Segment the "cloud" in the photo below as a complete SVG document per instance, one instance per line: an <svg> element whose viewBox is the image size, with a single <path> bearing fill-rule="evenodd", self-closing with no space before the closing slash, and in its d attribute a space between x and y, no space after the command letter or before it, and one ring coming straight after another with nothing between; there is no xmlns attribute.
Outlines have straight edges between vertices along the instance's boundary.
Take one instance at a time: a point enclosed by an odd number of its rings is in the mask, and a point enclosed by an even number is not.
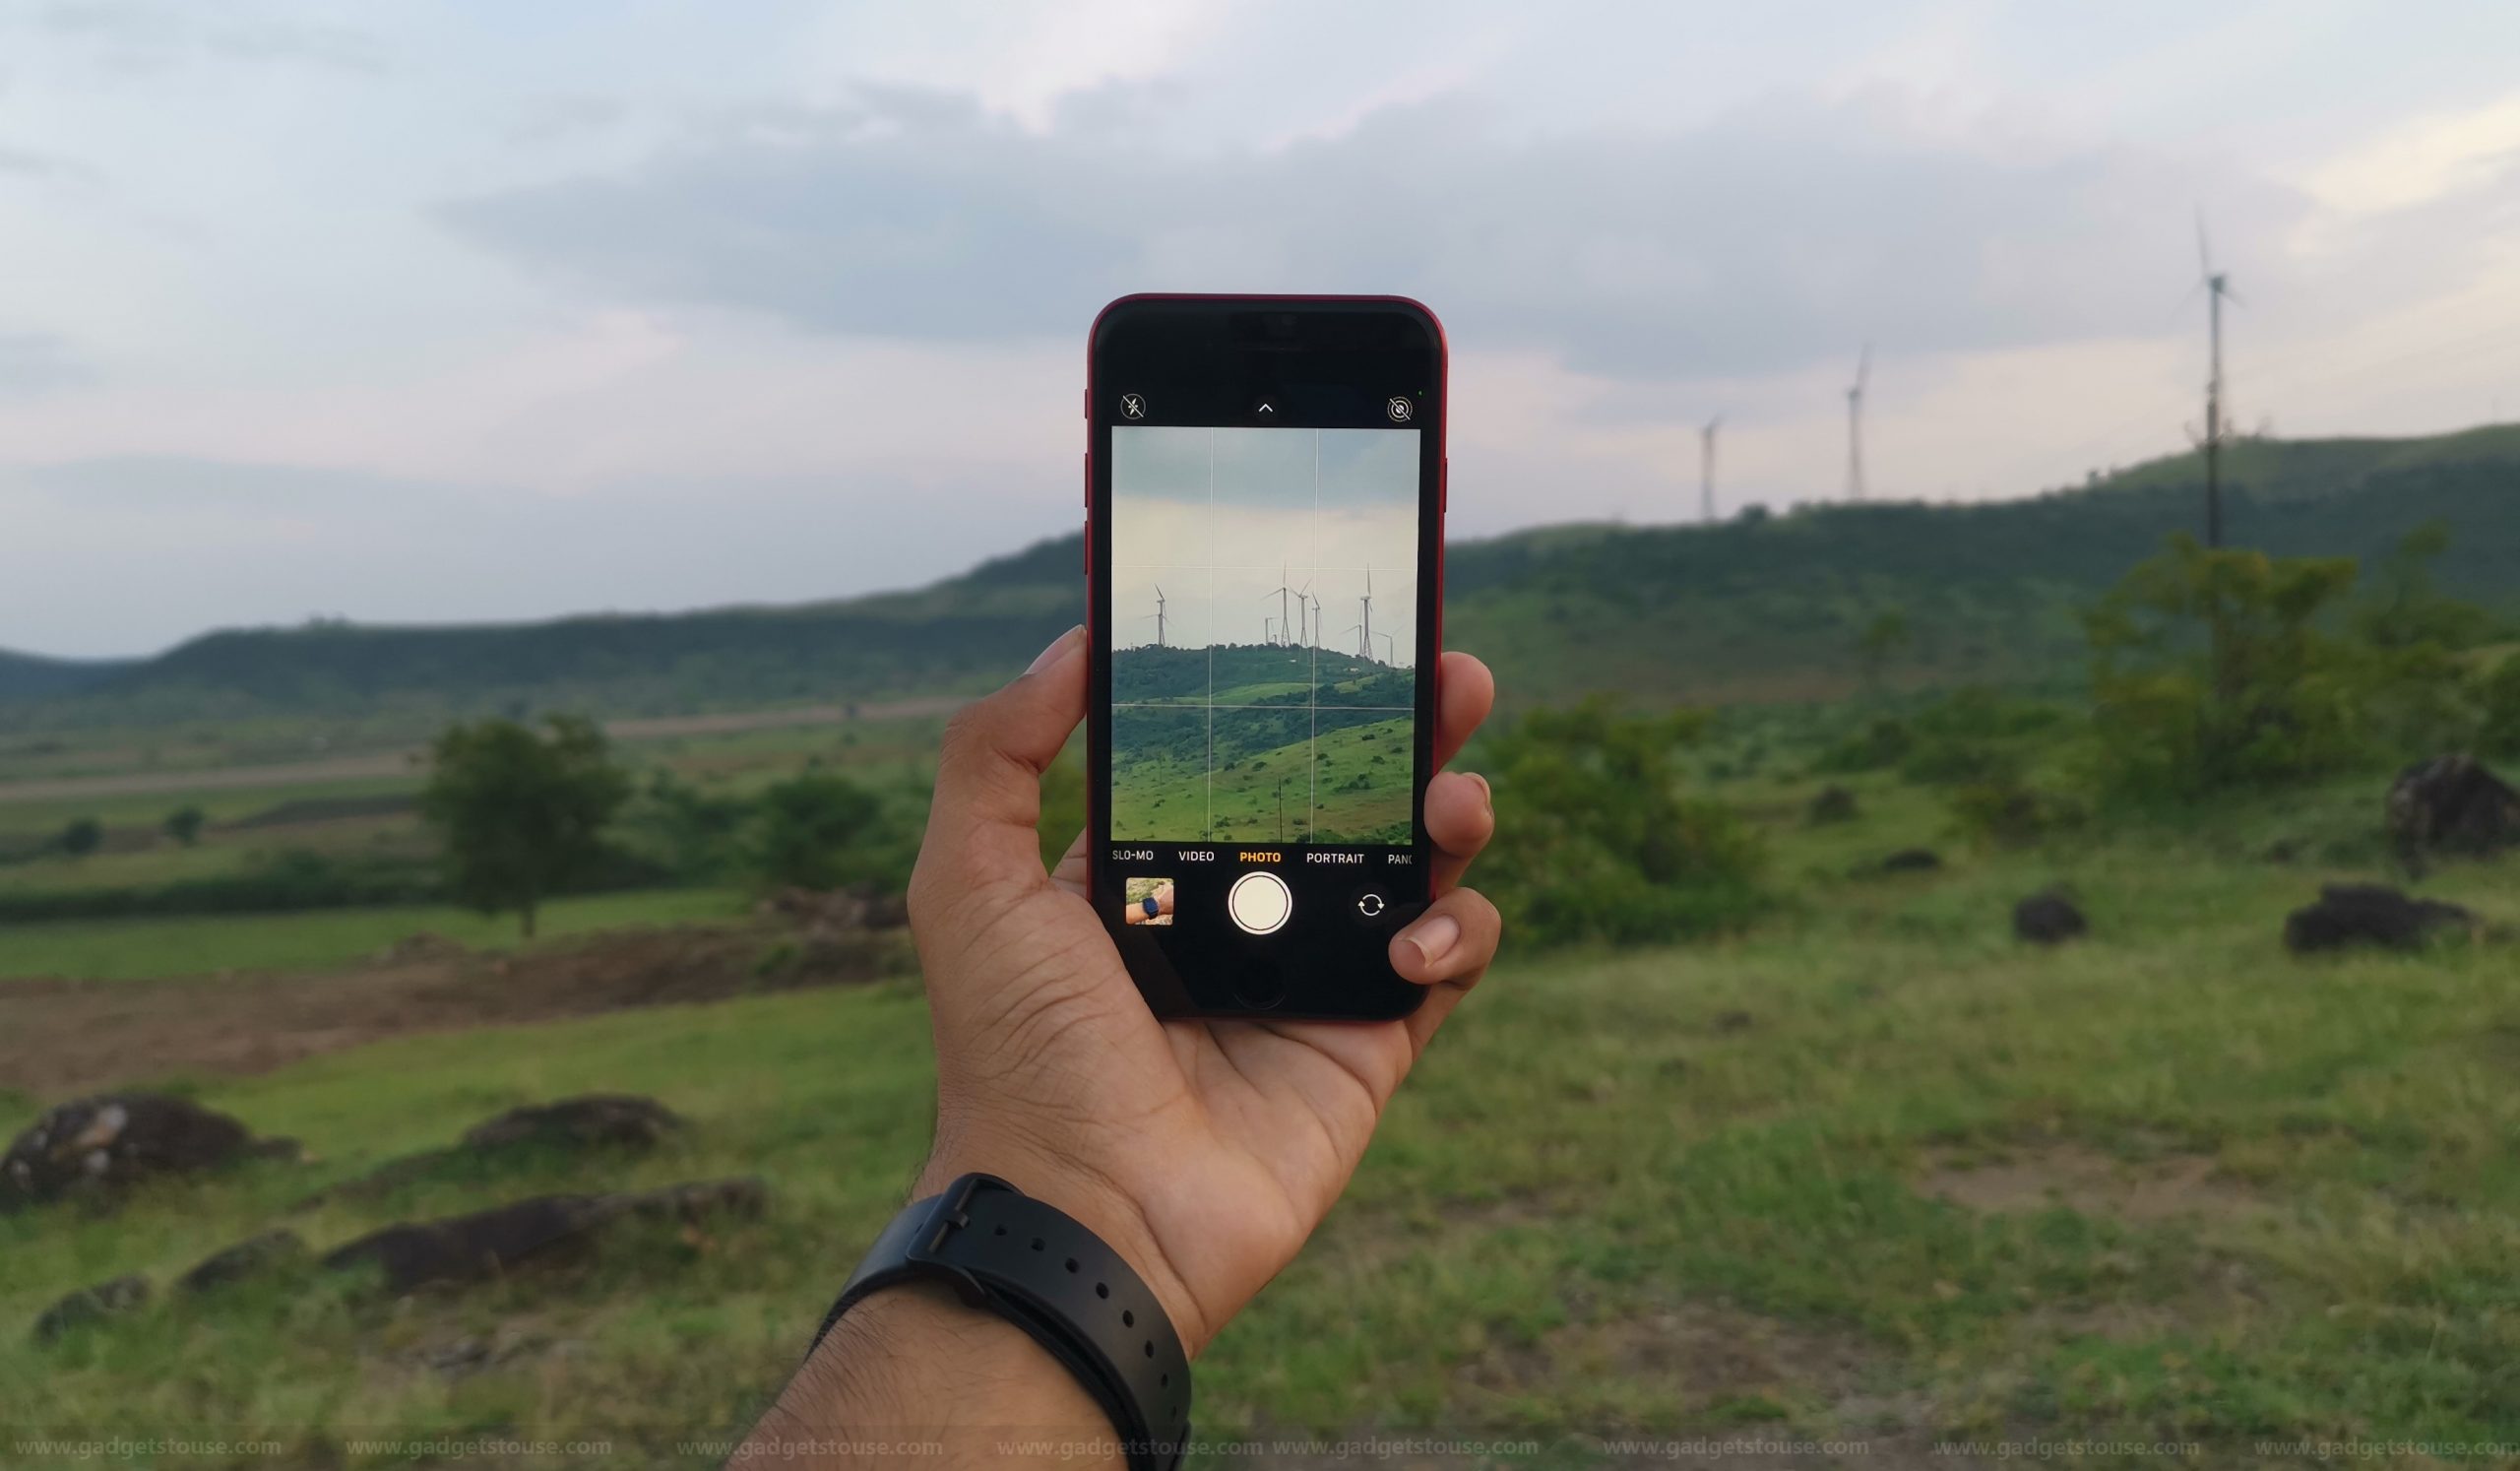
<svg viewBox="0 0 2520 1471"><path fill-rule="evenodd" d="M1967 351L2155 330L2186 268L2188 209L2208 197L2232 237L2287 231L2312 205L2290 186L2124 147L2025 142L2009 124L1972 130L1924 121L1895 96L1868 95L1833 104L1783 98L1687 133L1508 138L1468 100L1386 107L1344 133L1266 150L1180 156L1119 114L1065 111L1045 130L1028 130L946 94L863 92L847 107L755 113L718 125L625 175L571 179L450 202L443 215L465 236L604 297L738 307L834 334L962 338L1076 335L1102 300L1134 289L1393 290L1424 297L1466 336L1552 352L1577 370L1632 379L1771 370L1846 355L1866 336L1907 352Z"/></svg>
<svg viewBox="0 0 2520 1471"><path fill-rule="evenodd" d="M85 383L93 377L89 367L72 352L65 341L52 334L32 332L0 332L0 399L32 396Z"/></svg>
<svg viewBox="0 0 2520 1471"><path fill-rule="evenodd" d="M301 62L351 72L380 75L388 70L382 46L374 37L350 28L314 23L270 19L233 24L208 32L203 41L211 53L234 60L264 62Z"/></svg>
<svg viewBox="0 0 2520 1471"><path fill-rule="evenodd" d="M106 64L125 71L152 71L199 54L233 62L302 64L372 75L388 70L383 44L367 32L346 26L276 15L238 16L233 8L214 18L214 7L139 0L57 0L38 18L42 28L56 35L86 41Z"/></svg>
<svg viewBox="0 0 2520 1471"><path fill-rule="evenodd" d="M2426 204L2453 193L2507 182L2512 165L2520 160L2520 93L2466 111L2427 114L2390 129L2323 162L2307 175L2306 186L2321 202L2346 212L2379 212Z"/></svg>

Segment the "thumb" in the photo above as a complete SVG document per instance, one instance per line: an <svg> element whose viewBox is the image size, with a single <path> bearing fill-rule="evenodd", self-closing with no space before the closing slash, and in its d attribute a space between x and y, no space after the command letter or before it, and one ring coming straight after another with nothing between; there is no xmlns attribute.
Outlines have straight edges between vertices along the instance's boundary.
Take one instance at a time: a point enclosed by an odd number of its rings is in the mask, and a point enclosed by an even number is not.
<svg viewBox="0 0 2520 1471"><path fill-rule="evenodd" d="M1084 629L1071 628L1041 652L1025 674L993 694L963 707L947 724L917 877L943 879L959 889L1008 882L1044 883L1038 832L1040 777L1084 716L1086 672Z"/></svg>

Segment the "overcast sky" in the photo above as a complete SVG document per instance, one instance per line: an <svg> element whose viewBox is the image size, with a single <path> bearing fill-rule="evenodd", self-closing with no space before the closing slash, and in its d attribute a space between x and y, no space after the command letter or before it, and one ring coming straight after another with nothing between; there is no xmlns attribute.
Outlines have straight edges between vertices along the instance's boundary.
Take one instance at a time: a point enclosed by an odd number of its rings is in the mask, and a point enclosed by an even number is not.
<svg viewBox="0 0 2520 1471"><path fill-rule="evenodd" d="M2230 326L2237 419L2288 434L2431 431L2520 410L2520 8L2505 3L1690 4L776 4L22 0L0 9L0 647L82 655L146 653L211 627L329 616L430 622L825 597L918 582L1077 523L1083 331L1101 301L1129 289L1401 290L1446 318L1454 353L1453 521L1462 536L1573 517L1685 520L1697 507L1697 422L1721 412L1724 503L1834 497L1845 483L1844 391L1861 342L1876 343L1865 438L1876 496L2013 496L2179 447L2205 371L2195 212L2243 299Z"/></svg>

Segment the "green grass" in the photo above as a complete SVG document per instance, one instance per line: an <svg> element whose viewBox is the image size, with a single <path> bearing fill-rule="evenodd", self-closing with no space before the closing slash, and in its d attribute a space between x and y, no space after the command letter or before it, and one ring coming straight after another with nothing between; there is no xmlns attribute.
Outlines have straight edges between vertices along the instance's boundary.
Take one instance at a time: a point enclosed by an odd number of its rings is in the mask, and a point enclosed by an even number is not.
<svg viewBox="0 0 2520 1471"><path fill-rule="evenodd" d="M2281 918L2327 878L2375 876L2354 840L2371 821L2368 782L2006 854L1953 847L1936 804L1914 790L1863 781L1857 822L1801 827L1802 784L1756 788L1794 895L1749 934L1697 949L1508 957L1426 1056L1326 1229L1200 1365L1200 1427L1724 1429L1793 1436L2194 1439L2212 1462L2256 1464L2250 1438L2520 1439L2520 953L2506 946L2300 962L2279 947ZM737 1427L788 1372L838 1277L895 1204L930 1127L925 1016L914 991L891 984L396 1042L201 1090L262 1130L301 1136L321 1163L268 1167L153 1196L108 1222L53 1211L0 1221L0 1401L77 1424L226 1427L321 1439L369 1428L616 1437L622 1460L666 1459L680 1435ZM586 1268L394 1306L309 1280L148 1312L42 1352L9 1331L65 1289L129 1270L165 1276L272 1220L311 1183L350 1175L511 1104L591 1089L653 1091L696 1120L691 1135L637 1163L542 1166L493 1184L429 1183L369 1207L328 1206L291 1222L321 1247L379 1223L532 1192L760 1172L777 1191L770 1217L689 1239L637 1239ZM2017 1214L1978 1214L1921 1187L1931 1168L2113 1159L2138 1179L2214 1170L2193 1217L2124 1214L2105 1192ZM2041 952L2010 938L2010 903L2052 880L2071 883L2095 925L2087 942ZM2447 868L2426 891L2520 922L2520 863ZM468 1336L510 1345L511 1358L460 1377L415 1367L426 1349ZM1935 875L1849 877L1865 859L1916 843L1940 844L1951 865ZM2253 856L2286 839L2313 856L2288 865Z"/></svg>
<svg viewBox="0 0 2520 1471"><path fill-rule="evenodd" d="M1258 751L1238 751L1214 767L1172 754L1114 759L1111 820L1113 838L1169 841L1407 842L1412 811L1410 718L1325 730L1315 737ZM1225 721L1242 712L1218 711L1216 746L1223 753L1231 742ZM1206 712L1186 712L1180 720L1205 725ZM1325 710L1325 719L1356 718ZM1136 712L1142 720L1170 713Z"/></svg>
<svg viewBox="0 0 2520 1471"><path fill-rule="evenodd" d="M489 917L452 906L362 908L271 915L241 915L0 925L0 979L42 975L117 980L236 971L315 970L357 959L423 929L474 946L511 946L519 939L514 916ZM538 937L546 939L628 926L660 926L731 917L742 910L742 896L726 889L636 891L561 899L546 905L539 915Z"/></svg>
<svg viewBox="0 0 2520 1471"><path fill-rule="evenodd" d="M0 786L0 834L50 835L75 818L94 817L109 827L158 827L167 815L187 805L201 808L212 825L254 815L283 802L327 798L353 798L415 793L421 784L416 776L182 792L73 798L21 799Z"/></svg>

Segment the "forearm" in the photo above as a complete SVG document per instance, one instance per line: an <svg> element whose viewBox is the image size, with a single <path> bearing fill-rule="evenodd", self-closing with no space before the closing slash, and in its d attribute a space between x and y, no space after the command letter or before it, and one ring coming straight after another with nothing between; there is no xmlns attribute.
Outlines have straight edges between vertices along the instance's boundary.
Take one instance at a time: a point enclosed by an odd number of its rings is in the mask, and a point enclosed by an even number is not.
<svg viewBox="0 0 2520 1471"><path fill-rule="evenodd" d="M965 1307L940 1283L888 1287L852 1307L826 1336L734 1455L729 1464L844 1468L905 1465L1083 1468L1122 1466L1109 1419L1064 1367L1014 1325L990 1313Z"/></svg>

